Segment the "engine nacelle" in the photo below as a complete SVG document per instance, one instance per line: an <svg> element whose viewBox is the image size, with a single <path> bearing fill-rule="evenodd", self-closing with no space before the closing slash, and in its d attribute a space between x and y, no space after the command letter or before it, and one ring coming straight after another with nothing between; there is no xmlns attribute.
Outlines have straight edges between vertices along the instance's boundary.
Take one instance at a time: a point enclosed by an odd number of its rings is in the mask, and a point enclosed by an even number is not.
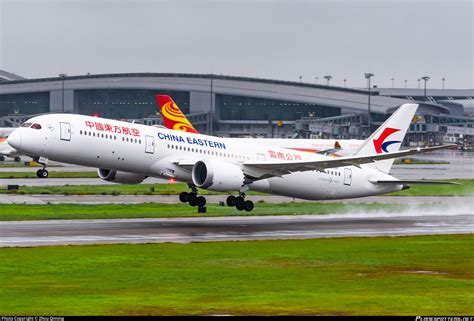
<svg viewBox="0 0 474 321"><path fill-rule="evenodd" d="M115 170L103 169L98 169L97 171L99 178L109 182L124 184L138 184L142 182L147 176L139 174L124 172L119 172Z"/></svg>
<svg viewBox="0 0 474 321"><path fill-rule="evenodd" d="M194 184L198 187L215 191L239 191L246 183L246 179L242 170L238 165L224 161L208 160L202 160L195 163L192 170L192 179Z"/></svg>

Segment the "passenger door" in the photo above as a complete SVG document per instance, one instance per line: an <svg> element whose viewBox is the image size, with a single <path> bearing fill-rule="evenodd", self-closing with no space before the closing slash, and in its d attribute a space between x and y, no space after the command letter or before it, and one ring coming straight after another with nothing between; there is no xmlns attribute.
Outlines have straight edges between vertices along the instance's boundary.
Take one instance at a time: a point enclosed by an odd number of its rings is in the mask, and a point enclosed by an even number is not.
<svg viewBox="0 0 474 321"><path fill-rule="evenodd" d="M71 127L70 123L62 122L60 122L60 140L69 141L71 140Z"/></svg>
<svg viewBox="0 0 474 321"><path fill-rule="evenodd" d="M145 152L151 154L153 154L155 150L155 140L153 136L145 136Z"/></svg>
<svg viewBox="0 0 474 321"><path fill-rule="evenodd" d="M349 168L344 168L344 185L346 185L350 186L352 181L352 170Z"/></svg>

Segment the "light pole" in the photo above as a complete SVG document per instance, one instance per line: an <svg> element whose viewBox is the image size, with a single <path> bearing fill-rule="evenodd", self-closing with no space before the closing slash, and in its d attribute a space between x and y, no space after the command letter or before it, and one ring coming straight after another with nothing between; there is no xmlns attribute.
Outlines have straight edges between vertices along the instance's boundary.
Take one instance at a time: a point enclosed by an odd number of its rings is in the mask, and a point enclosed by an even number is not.
<svg viewBox="0 0 474 321"><path fill-rule="evenodd" d="M214 110L213 92L213 74L211 74L210 77L210 100L211 106L210 104L211 109L209 123L209 134L212 135L213 135L213 123L214 113L213 108Z"/></svg>
<svg viewBox="0 0 474 321"><path fill-rule="evenodd" d="M299 78L301 84L302 82L302 76L300 74Z"/></svg>
<svg viewBox="0 0 474 321"><path fill-rule="evenodd" d="M371 77L375 76L374 75L373 73L365 73L365 78L367 79L368 93L368 124L369 136L371 132Z"/></svg>
<svg viewBox="0 0 474 321"><path fill-rule="evenodd" d="M407 80L404 80L405 84L405 90L407 87Z"/></svg>
<svg viewBox="0 0 474 321"><path fill-rule="evenodd" d="M394 80L395 80L392 76L391 80L392 84L392 88L394 88Z"/></svg>
<svg viewBox="0 0 474 321"><path fill-rule="evenodd" d="M445 87L445 80L446 80L443 76L442 81L442 88L444 91Z"/></svg>
<svg viewBox="0 0 474 321"><path fill-rule="evenodd" d="M319 78L319 77L315 77L315 82L317 86Z"/></svg>
<svg viewBox="0 0 474 321"><path fill-rule="evenodd" d="M344 87L346 87L346 83L347 79L342 80L344 81Z"/></svg>
<svg viewBox="0 0 474 321"><path fill-rule="evenodd" d="M63 114L64 112L64 83L65 79L67 76L67 74L59 74L59 78L60 76L62 80L62 108L61 110Z"/></svg>
<svg viewBox="0 0 474 321"><path fill-rule="evenodd" d="M417 79L418 83L418 89L420 89L420 83L421 79L419 78Z"/></svg>
<svg viewBox="0 0 474 321"><path fill-rule="evenodd" d="M426 99L426 89L427 81L431 79L430 78L429 76L422 76L424 77L420 78L424 80L424 96Z"/></svg>
<svg viewBox="0 0 474 321"><path fill-rule="evenodd" d="M332 78L332 76L328 75L327 75L322 78L326 79L327 83L326 85L329 86L329 83Z"/></svg>

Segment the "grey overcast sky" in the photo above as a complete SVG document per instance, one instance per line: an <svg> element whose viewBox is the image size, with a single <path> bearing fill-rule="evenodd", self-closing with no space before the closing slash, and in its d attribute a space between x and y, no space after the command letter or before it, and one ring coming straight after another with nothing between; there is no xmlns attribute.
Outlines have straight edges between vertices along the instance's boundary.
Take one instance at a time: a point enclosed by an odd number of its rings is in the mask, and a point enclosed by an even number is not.
<svg viewBox="0 0 474 321"><path fill-rule="evenodd" d="M90 73L152 72L209 73L299 81L300 74L304 82L314 82L317 76L322 84L324 75L333 75L332 84L342 86L345 78L349 87L365 87L364 72L374 72L373 83L381 87L391 87L391 78L395 78L395 87L403 87L406 78L409 87L417 87L417 78L428 74L432 78L428 84L429 88L441 88L441 78L446 77L446 88L474 88L473 0L382 0L246 1L228 0L212 1L184 0L162 1L140 0L0 0L1 19L0 40L0 68L29 78L56 76L60 73L75 75Z"/></svg>

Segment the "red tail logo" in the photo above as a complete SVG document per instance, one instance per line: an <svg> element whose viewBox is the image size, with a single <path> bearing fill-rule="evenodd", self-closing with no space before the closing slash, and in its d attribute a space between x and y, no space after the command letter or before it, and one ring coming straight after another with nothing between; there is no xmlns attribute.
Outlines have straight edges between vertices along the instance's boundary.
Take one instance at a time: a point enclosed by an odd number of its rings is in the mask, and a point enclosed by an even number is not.
<svg viewBox="0 0 474 321"><path fill-rule="evenodd" d="M156 99L158 103L164 122L166 128L181 131L195 133L199 133L192 125L185 116L179 108L171 98L170 96L164 95L156 95Z"/></svg>
<svg viewBox="0 0 474 321"><path fill-rule="evenodd" d="M377 154L384 152L388 153L387 147L392 144L397 143L401 143L401 141L390 141L384 142L386 138L393 134L394 133L400 131L400 129L397 129L388 127L383 130L383 131L377 139L373 139L374 146Z"/></svg>

